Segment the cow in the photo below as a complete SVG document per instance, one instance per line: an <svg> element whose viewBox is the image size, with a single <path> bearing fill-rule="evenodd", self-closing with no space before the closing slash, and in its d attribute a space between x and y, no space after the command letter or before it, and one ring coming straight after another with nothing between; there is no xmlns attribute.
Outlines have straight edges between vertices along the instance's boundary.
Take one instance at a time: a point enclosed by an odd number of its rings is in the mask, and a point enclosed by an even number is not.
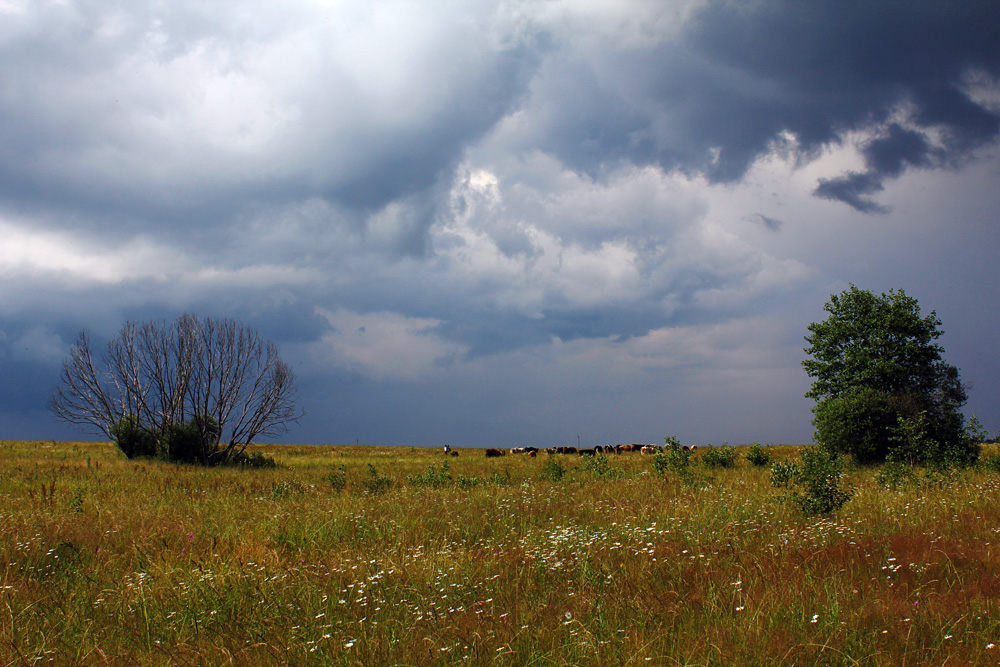
<svg viewBox="0 0 1000 667"><path fill-rule="evenodd" d="M567 447L561 447L561 453L570 454L577 454L579 450L575 447L569 446L565 446Z"/></svg>
<svg viewBox="0 0 1000 667"><path fill-rule="evenodd" d="M517 447L510 449L510 454L516 454L525 453L525 450L526 451L524 447Z"/></svg>
<svg viewBox="0 0 1000 667"><path fill-rule="evenodd" d="M602 454L605 452L605 448L600 445L598 445L594 447L594 451L598 454Z"/></svg>
<svg viewBox="0 0 1000 667"><path fill-rule="evenodd" d="M596 456L596 448L593 449L579 449L578 454L581 456Z"/></svg>
<svg viewBox="0 0 1000 667"><path fill-rule="evenodd" d="M532 449L528 451L528 456L531 458L536 458L537 454L537 450Z"/></svg>
<svg viewBox="0 0 1000 667"><path fill-rule="evenodd" d="M645 445L640 448L640 453L643 455L654 455L659 451L657 447L653 445Z"/></svg>
<svg viewBox="0 0 1000 667"><path fill-rule="evenodd" d="M496 449L490 448L485 450L485 457L490 458L501 457L506 455L506 451L502 449Z"/></svg>
<svg viewBox="0 0 1000 667"><path fill-rule="evenodd" d="M458 451L455 451L453 450L449 452L449 456L454 457L458 457L459 455Z"/></svg>

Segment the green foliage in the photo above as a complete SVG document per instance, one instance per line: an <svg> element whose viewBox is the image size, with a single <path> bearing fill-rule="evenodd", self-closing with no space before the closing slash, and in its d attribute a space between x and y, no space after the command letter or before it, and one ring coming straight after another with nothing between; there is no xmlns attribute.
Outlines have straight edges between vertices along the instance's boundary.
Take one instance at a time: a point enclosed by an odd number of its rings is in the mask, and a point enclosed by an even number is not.
<svg viewBox="0 0 1000 667"><path fill-rule="evenodd" d="M1000 473L1000 452L994 452L986 457L982 462L982 467L987 470L996 473Z"/></svg>
<svg viewBox="0 0 1000 667"><path fill-rule="evenodd" d="M900 413L889 395L882 391L870 388L861 388L840 395L827 397L818 402L813 409L816 441L826 448L839 453L851 455L858 464L869 464L885 461L893 446L893 430L898 423Z"/></svg>
<svg viewBox="0 0 1000 667"><path fill-rule="evenodd" d="M591 457L584 457L581 464L580 469L585 472L589 473L594 479L621 479L625 473L619 468L612 466L607 456L602 454Z"/></svg>
<svg viewBox="0 0 1000 667"><path fill-rule="evenodd" d="M554 482L558 482L562 480L566 473L566 468L558 461L550 456L543 464L538 475L539 479Z"/></svg>
<svg viewBox="0 0 1000 667"><path fill-rule="evenodd" d="M368 477L362 480L362 486L366 494L371 495L380 495L389 491L392 486L392 481L389 477L381 475L372 464L368 464Z"/></svg>
<svg viewBox="0 0 1000 667"><path fill-rule="evenodd" d="M748 452L745 457L750 464L756 467L763 467L769 465L771 458L770 453L758 443L754 443L750 447Z"/></svg>
<svg viewBox="0 0 1000 667"><path fill-rule="evenodd" d="M146 428L142 426L137 416L133 415L128 415L111 425L109 430L116 445L128 459L148 457L155 457L157 453L157 437Z"/></svg>
<svg viewBox="0 0 1000 667"><path fill-rule="evenodd" d="M427 466L424 472L414 475L407 475L408 485L435 488L451 485L453 480L449 470L449 465L446 460L437 470L433 464Z"/></svg>
<svg viewBox="0 0 1000 667"><path fill-rule="evenodd" d="M916 481L913 467L900 461L893 460L889 460L880 467L876 474L876 482L883 487L893 490L899 490L901 487L913 485Z"/></svg>
<svg viewBox="0 0 1000 667"><path fill-rule="evenodd" d="M219 427L214 418L210 417L195 416L185 423L174 424L169 427L163 437L163 449L166 453L168 459L175 462L208 464L220 462L213 457L218 448Z"/></svg>
<svg viewBox="0 0 1000 667"><path fill-rule="evenodd" d="M711 481L711 478L695 470L690 450L683 449L677 438L667 437L665 451L654 454L653 459L654 469L659 476L676 475L684 487L694 489L701 488Z"/></svg>
<svg viewBox="0 0 1000 667"><path fill-rule="evenodd" d="M718 447L711 447L706 450L702 456L702 461L707 467L714 468L731 468L735 467L737 463L738 453L735 448L725 444Z"/></svg>
<svg viewBox="0 0 1000 667"><path fill-rule="evenodd" d="M234 457L226 464L243 468L266 469L270 469L277 468L277 464L273 457L267 456L260 452L252 452L250 453L242 452Z"/></svg>
<svg viewBox="0 0 1000 667"><path fill-rule="evenodd" d="M789 499L806 514L827 514L839 509L851 498L852 493L842 488L843 466L839 454L818 446L806 448L803 452L800 464L790 463L772 465L771 486L792 490Z"/></svg>
<svg viewBox="0 0 1000 667"><path fill-rule="evenodd" d="M792 461L778 462L772 464L770 481L773 488L791 488L800 475L800 468L798 464Z"/></svg>
<svg viewBox="0 0 1000 667"><path fill-rule="evenodd" d="M325 479L330 485L332 489L335 493L340 494L346 486L347 482L347 477L346 466L340 465L329 472Z"/></svg>
<svg viewBox="0 0 1000 667"><path fill-rule="evenodd" d="M975 451L962 436L964 418L959 411L967 397L956 368L942 361L943 348L935 342L943 333L935 312L921 318L919 303L900 289L879 296L851 285L849 290L833 296L824 308L830 315L824 322L810 324L805 351L811 358L801 363L814 382L806 396L815 399L814 418L817 442L834 452L849 454L860 464L884 462L896 448L903 448L903 456L913 463L974 461ZM901 419L912 421L901 427Z"/></svg>

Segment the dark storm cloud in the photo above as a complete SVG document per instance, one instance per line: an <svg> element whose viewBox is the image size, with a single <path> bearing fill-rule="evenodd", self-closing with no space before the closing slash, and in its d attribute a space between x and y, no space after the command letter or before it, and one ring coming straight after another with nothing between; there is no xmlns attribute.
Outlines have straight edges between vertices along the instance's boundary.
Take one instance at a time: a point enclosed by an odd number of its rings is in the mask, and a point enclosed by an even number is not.
<svg viewBox="0 0 1000 667"><path fill-rule="evenodd" d="M543 129L531 139L557 153L571 166L594 174L622 160L700 173L720 182L738 181L757 158L784 144L806 160L826 146L847 141L850 132L867 132L878 136L863 147L866 171L823 182L816 195L837 199L864 212L882 212L882 207L866 197L879 190L884 179L897 177L907 169L960 165L974 150L997 139L1000 123L998 111L973 98L970 83L979 76L995 89L1000 70L1000 4L975 0L964 2L713 2L699 10L678 39L634 47L609 48L608 58L581 76L578 70L589 56L578 52L564 62L551 58L539 74L545 85L535 85L535 104Z"/></svg>

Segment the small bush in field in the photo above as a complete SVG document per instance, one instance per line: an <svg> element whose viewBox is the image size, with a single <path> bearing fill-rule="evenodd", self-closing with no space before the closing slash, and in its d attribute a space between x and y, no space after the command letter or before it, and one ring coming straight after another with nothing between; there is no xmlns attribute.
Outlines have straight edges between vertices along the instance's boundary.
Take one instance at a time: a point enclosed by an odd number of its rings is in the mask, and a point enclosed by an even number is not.
<svg viewBox="0 0 1000 667"><path fill-rule="evenodd" d="M776 462L771 467L771 483L773 488L790 488L800 474L800 469L797 463L790 461L785 462Z"/></svg>
<svg viewBox="0 0 1000 667"><path fill-rule="evenodd" d="M460 473L455 480L456 485L462 490L466 490L474 488L482 484L483 480L482 478L472 475L471 476Z"/></svg>
<svg viewBox="0 0 1000 667"><path fill-rule="evenodd" d="M542 466L539 475L539 479L555 482L561 481L565 475L567 469L560 463L552 458L548 458Z"/></svg>
<svg viewBox="0 0 1000 667"><path fill-rule="evenodd" d="M334 492L341 493L346 486L347 480L347 475L345 466L341 465L330 472L326 477L326 479L330 484Z"/></svg>
<svg viewBox="0 0 1000 667"><path fill-rule="evenodd" d="M260 452L252 452L248 453L244 452L234 457L229 464L234 466L243 468L266 469L276 468L277 464L273 457L267 456Z"/></svg>
<svg viewBox="0 0 1000 667"><path fill-rule="evenodd" d="M450 485L453 481L450 473L448 461L445 461L438 471L433 464L429 465L425 471L416 475L407 476L408 485L419 486L433 488L439 488Z"/></svg>
<svg viewBox="0 0 1000 667"><path fill-rule="evenodd" d="M665 451L654 454L653 459L654 468L658 475L662 476L669 472L675 473L683 476L689 471L691 463L691 455L689 450L683 449L678 438L671 436L665 438Z"/></svg>
<svg viewBox="0 0 1000 667"><path fill-rule="evenodd" d="M694 470L691 452L682 448L678 439L674 437L666 437L666 451L653 455L653 465L657 474L664 477L669 473L677 475L683 485L688 488L697 489L705 486L712 480L709 476L701 474Z"/></svg>
<svg viewBox="0 0 1000 667"><path fill-rule="evenodd" d="M843 464L840 455L821 446L814 446L803 450L801 463L797 464L793 462L777 463L772 466L771 482L774 487L788 489L792 491L788 498L806 514L828 514L842 507L851 497L851 492L842 488Z"/></svg>
<svg viewBox="0 0 1000 667"><path fill-rule="evenodd" d="M368 478L362 480L362 486L366 494L371 495L380 495L385 493L392 487L392 481L389 477L381 475L372 464L368 464Z"/></svg>
<svg viewBox="0 0 1000 667"><path fill-rule="evenodd" d="M712 447L706 450L702 457L702 461L706 466L714 468L732 468L736 466L737 458L737 453L736 449L725 444L719 447Z"/></svg>
<svg viewBox="0 0 1000 667"><path fill-rule="evenodd" d="M607 456L603 455L598 455L590 457L584 457L580 469L588 473L593 477L597 479L620 479L623 475L623 471L619 468L615 467L611 465Z"/></svg>
<svg viewBox="0 0 1000 667"><path fill-rule="evenodd" d="M992 453L986 457L982 462L982 467L988 471L1000 473L1000 453Z"/></svg>
<svg viewBox="0 0 1000 667"><path fill-rule="evenodd" d="M916 479L913 467L901 461L895 460L889 460L882 465L876 474L876 480L879 485L892 490L896 490L903 486L911 485Z"/></svg>
<svg viewBox="0 0 1000 667"><path fill-rule="evenodd" d="M745 457L750 464L756 467L763 467L769 464L771 459L770 453L758 443L755 443L750 446L749 450Z"/></svg>

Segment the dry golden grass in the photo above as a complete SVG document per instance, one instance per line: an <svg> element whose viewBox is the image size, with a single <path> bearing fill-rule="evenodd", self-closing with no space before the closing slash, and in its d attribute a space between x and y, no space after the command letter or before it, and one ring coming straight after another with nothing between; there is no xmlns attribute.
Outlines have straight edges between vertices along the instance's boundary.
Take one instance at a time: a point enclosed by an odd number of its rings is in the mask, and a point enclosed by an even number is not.
<svg viewBox="0 0 1000 667"><path fill-rule="evenodd" d="M580 458L559 457L568 472L558 483L539 479L546 456L488 459L475 449L446 460L439 449L287 446L262 447L280 466L272 470L203 469L149 461L128 462L108 443L0 442L0 650L0 665L867 665L996 664L1000 659L1000 521L1000 476L976 470L923 480L894 492L877 485L873 470L851 470L847 478L856 495L839 513L825 517L803 517L770 486L768 471L741 464L735 469L698 471L710 478L699 487L655 475L649 456L610 456L613 474L603 477L585 469ZM366 494L370 465L393 485L383 494ZM327 478L344 466L347 486L337 494ZM770 448L775 460L798 457L798 447Z"/></svg>

